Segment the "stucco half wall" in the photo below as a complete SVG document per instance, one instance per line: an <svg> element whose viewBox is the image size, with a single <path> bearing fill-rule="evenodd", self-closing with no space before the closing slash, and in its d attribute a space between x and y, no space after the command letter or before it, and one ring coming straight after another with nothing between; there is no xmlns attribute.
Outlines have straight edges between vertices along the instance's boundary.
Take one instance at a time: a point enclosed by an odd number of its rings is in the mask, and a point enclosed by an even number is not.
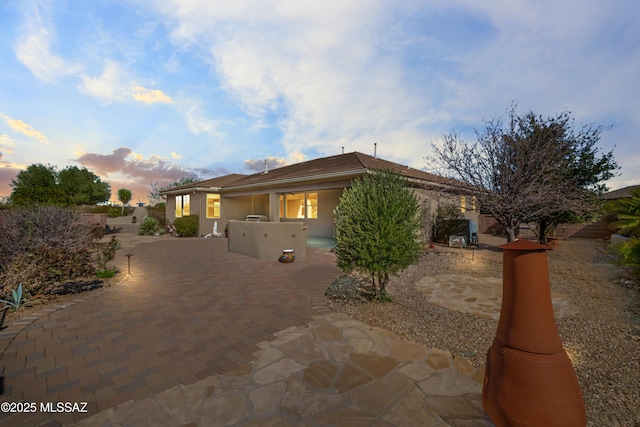
<svg viewBox="0 0 640 427"><path fill-rule="evenodd" d="M260 259L268 259L277 261L284 249L293 249L297 260L305 260L307 248L306 230L303 222L248 222L231 220L229 223L228 252L249 256Z"/></svg>

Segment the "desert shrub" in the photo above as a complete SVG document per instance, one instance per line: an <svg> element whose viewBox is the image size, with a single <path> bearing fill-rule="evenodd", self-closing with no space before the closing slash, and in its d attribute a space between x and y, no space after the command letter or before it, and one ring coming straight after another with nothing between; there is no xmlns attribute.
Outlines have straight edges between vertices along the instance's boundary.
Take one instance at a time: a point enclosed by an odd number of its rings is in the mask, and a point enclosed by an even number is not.
<svg viewBox="0 0 640 427"><path fill-rule="evenodd" d="M153 235L160 230L160 226L158 220L155 218L150 216L146 216L140 224L139 227L139 235Z"/></svg>
<svg viewBox="0 0 640 427"><path fill-rule="evenodd" d="M108 210L108 215L110 218L114 218L119 217L122 215L122 212L120 208L114 207L110 207Z"/></svg>
<svg viewBox="0 0 640 427"><path fill-rule="evenodd" d="M155 206L147 209L148 213L148 216L154 218L158 221L159 229L164 231L167 227L167 222L164 208L159 208L158 205Z"/></svg>
<svg viewBox="0 0 640 427"><path fill-rule="evenodd" d="M32 302L23 297L23 289L22 284L19 284L17 288L11 290L11 294L5 299L0 300L0 301L10 307L14 310L18 310L26 306L31 305Z"/></svg>
<svg viewBox="0 0 640 427"><path fill-rule="evenodd" d="M7 295L8 289L14 289L22 282L26 294L34 296L41 292L48 286L56 282L94 274L95 270L92 257L91 243L94 238L92 227L81 223L76 212L72 209L43 205L35 205L28 207L12 209L6 212L4 220L0 225L0 283L2 284L1 295Z"/></svg>
<svg viewBox="0 0 640 427"><path fill-rule="evenodd" d="M81 223L76 212L71 209L44 205L36 205L31 207L11 209L6 215L3 222L0 226L0 270L17 255L22 253L29 252L41 247L72 249L82 246L88 247L93 239L92 227Z"/></svg>
<svg viewBox="0 0 640 427"><path fill-rule="evenodd" d="M640 275L640 189L636 189L631 192L631 197L620 199L613 202L609 205L609 212L615 215L615 220L608 225L611 230L623 235L631 238L613 247L613 251L618 255L621 263L633 269L635 274Z"/></svg>
<svg viewBox="0 0 640 427"><path fill-rule="evenodd" d="M114 259L116 251L119 247L119 243L114 235L108 242L96 242L94 246L96 249L95 260L97 267L98 271L108 270L108 263Z"/></svg>
<svg viewBox="0 0 640 427"><path fill-rule="evenodd" d="M632 268L637 275L640 275L640 237L634 237L630 239L618 244L613 247L614 252L619 256L620 262L624 265Z"/></svg>
<svg viewBox="0 0 640 427"><path fill-rule="evenodd" d="M183 216L185 217L176 218L174 225L179 235L183 237L194 237L198 235L198 227L199 219L198 215Z"/></svg>
<svg viewBox="0 0 640 427"><path fill-rule="evenodd" d="M73 248L47 247L42 246L30 252L26 252L16 256L8 267L3 273L3 285L13 288L22 282L25 294L33 297L42 293L49 287L60 282L85 277L91 277L96 273L91 252L88 247Z"/></svg>

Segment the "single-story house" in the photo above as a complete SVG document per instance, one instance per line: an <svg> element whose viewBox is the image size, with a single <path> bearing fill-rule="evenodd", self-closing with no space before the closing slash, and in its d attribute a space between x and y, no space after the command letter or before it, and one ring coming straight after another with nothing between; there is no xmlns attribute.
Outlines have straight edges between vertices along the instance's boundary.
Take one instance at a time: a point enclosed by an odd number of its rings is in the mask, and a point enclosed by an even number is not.
<svg viewBox="0 0 640 427"><path fill-rule="evenodd" d="M377 169L391 170L406 177L424 206L434 212L437 207L446 204L459 206L465 217L477 223L478 219L474 198L467 195L461 184L455 181L359 152L354 152L311 160L270 170L266 166L264 172L249 175L233 174L162 190L160 194L166 196L166 218L171 222L181 216L198 214L200 235L211 233L216 221L219 233L230 220L245 220L248 215L259 215L271 222L303 222L307 228L307 235L311 237L333 237L334 211L345 188L349 188L353 180Z"/></svg>

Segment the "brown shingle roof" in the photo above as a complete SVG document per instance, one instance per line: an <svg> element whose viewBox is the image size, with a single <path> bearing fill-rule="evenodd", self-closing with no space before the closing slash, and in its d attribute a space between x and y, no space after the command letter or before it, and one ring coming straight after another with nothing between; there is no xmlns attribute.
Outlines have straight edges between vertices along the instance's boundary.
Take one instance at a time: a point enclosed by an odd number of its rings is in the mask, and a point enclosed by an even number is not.
<svg viewBox="0 0 640 427"><path fill-rule="evenodd" d="M633 185L616 190L605 193L603 197L606 200L613 200L623 198L631 197L631 193L633 190L640 189L640 185Z"/></svg>
<svg viewBox="0 0 640 427"><path fill-rule="evenodd" d="M285 180L312 180L342 173L346 174L351 172L355 175L359 175L375 169L384 169L393 171L407 177L429 182L442 183L452 183L444 178L379 158L375 158L359 152L353 152L339 155L315 159L270 170L266 173L258 173L244 177L226 186L226 188L258 186L273 182Z"/></svg>
<svg viewBox="0 0 640 427"><path fill-rule="evenodd" d="M185 184L178 186L165 189L159 192L161 193L170 191L173 192L176 190L188 189L200 187L207 188L213 187L214 188L220 188L224 186L228 185L237 180L247 176L243 174L235 174L235 173L206 180Z"/></svg>
<svg viewBox="0 0 640 427"><path fill-rule="evenodd" d="M168 189L160 193L168 194L195 188L217 187L228 190L250 189L254 187L267 187L272 184L287 182L326 181L337 179L353 178L373 170L390 170L408 178L416 184L427 187L444 185L462 188L462 183L376 157L357 152L338 155L315 159L270 170L266 173L257 173L250 175L232 174Z"/></svg>

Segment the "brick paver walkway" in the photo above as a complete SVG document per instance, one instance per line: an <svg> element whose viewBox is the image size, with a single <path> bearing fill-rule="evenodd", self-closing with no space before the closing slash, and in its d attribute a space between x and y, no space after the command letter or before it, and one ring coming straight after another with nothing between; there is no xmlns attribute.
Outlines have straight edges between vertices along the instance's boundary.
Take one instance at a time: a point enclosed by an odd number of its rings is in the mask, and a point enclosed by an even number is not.
<svg viewBox="0 0 640 427"><path fill-rule="evenodd" d="M26 326L7 346L0 361L3 368L4 388L3 402L35 402L39 407L36 415L9 416L5 413L0 414L0 425L37 425L52 418L63 424L71 423L127 401L144 399L180 384L189 385L212 375L231 370L252 360L258 343L275 338L272 334L288 327L309 322L315 313L310 302L323 292L338 272L333 253L310 248L306 261L289 264L259 260L226 252L227 239L168 239L117 251L116 265L127 272L125 253L131 252L131 277L123 284L79 296L84 300L44 315ZM46 402L87 402L87 413L41 414L39 404Z"/></svg>

